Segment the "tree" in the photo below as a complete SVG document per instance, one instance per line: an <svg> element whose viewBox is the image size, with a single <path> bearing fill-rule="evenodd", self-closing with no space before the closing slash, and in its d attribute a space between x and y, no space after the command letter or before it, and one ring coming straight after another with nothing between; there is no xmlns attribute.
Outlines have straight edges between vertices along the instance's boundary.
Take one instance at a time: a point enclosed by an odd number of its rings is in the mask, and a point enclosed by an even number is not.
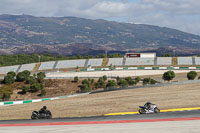
<svg viewBox="0 0 200 133"><path fill-rule="evenodd" d="M162 78L164 79L162 80L167 80L168 82L174 78L175 77L175 73L172 71L168 71L164 73Z"/></svg>
<svg viewBox="0 0 200 133"><path fill-rule="evenodd" d="M129 85L127 81L123 79L121 79L118 81L118 85L124 87L128 86Z"/></svg>
<svg viewBox="0 0 200 133"><path fill-rule="evenodd" d="M161 55L163 56L161 57L172 57L171 53L165 53Z"/></svg>
<svg viewBox="0 0 200 133"><path fill-rule="evenodd" d="M16 73L12 71L11 71L7 73L7 76L10 76L14 78L16 75Z"/></svg>
<svg viewBox="0 0 200 133"><path fill-rule="evenodd" d="M78 79L77 75L76 78L75 76L73 82L77 83L79 79Z"/></svg>
<svg viewBox="0 0 200 133"><path fill-rule="evenodd" d="M143 81L143 85L152 84L156 84L157 82L157 81L151 78L144 78Z"/></svg>
<svg viewBox="0 0 200 133"><path fill-rule="evenodd" d="M22 72L19 72L16 77L16 80L20 82L27 81L31 73L30 71L26 70Z"/></svg>
<svg viewBox="0 0 200 133"><path fill-rule="evenodd" d="M105 82L107 80L107 76L105 75L102 77Z"/></svg>
<svg viewBox="0 0 200 133"><path fill-rule="evenodd" d="M136 83L138 83L141 79L138 75L135 79Z"/></svg>
<svg viewBox="0 0 200 133"><path fill-rule="evenodd" d="M40 72L38 73L37 74L37 79L39 83L43 83L46 76L44 72Z"/></svg>
<svg viewBox="0 0 200 133"><path fill-rule="evenodd" d="M14 76L13 78L12 75L8 75L4 77L3 83L4 83L8 85L9 85L15 82Z"/></svg>
<svg viewBox="0 0 200 133"><path fill-rule="evenodd" d="M22 88L21 89L23 94L26 94L30 89L30 87L28 86L22 86Z"/></svg>
<svg viewBox="0 0 200 133"><path fill-rule="evenodd" d="M91 84L92 80L90 79L85 79L82 81L82 85L79 86L82 93L83 92L90 92L92 89Z"/></svg>
<svg viewBox="0 0 200 133"><path fill-rule="evenodd" d="M133 79L130 77L126 77L125 80L129 83L127 84L132 85L136 84L135 80L134 82Z"/></svg>
<svg viewBox="0 0 200 133"><path fill-rule="evenodd" d="M194 80L196 78L197 74L197 72L195 71L191 71L187 73L187 76L188 80Z"/></svg>
<svg viewBox="0 0 200 133"><path fill-rule="evenodd" d="M117 86L117 82L116 84L115 80L108 80L108 82L106 86L107 87L116 87Z"/></svg>
<svg viewBox="0 0 200 133"><path fill-rule="evenodd" d="M30 88L31 93L32 92L36 92L42 89L42 88L41 84L37 83L35 83L31 85Z"/></svg>
<svg viewBox="0 0 200 133"><path fill-rule="evenodd" d="M39 95L44 96L46 95L46 91L47 90L43 89L41 90L41 94Z"/></svg>

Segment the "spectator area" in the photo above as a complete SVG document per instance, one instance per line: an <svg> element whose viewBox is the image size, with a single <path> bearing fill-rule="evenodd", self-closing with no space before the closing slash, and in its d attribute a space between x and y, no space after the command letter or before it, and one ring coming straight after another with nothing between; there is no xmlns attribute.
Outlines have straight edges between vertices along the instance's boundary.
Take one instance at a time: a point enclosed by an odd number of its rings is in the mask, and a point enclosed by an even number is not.
<svg viewBox="0 0 200 133"><path fill-rule="evenodd" d="M0 74L5 74L11 71L16 72L19 67L19 65L14 65L16 66L12 66L0 67Z"/></svg>
<svg viewBox="0 0 200 133"><path fill-rule="evenodd" d="M89 59L88 64L86 65L91 66L101 66L103 61L103 59Z"/></svg>
<svg viewBox="0 0 200 133"><path fill-rule="evenodd" d="M157 65L172 65L172 57L157 57Z"/></svg>
<svg viewBox="0 0 200 133"><path fill-rule="evenodd" d="M42 62L39 68L39 70L48 70L53 69L54 66L56 62L54 61L50 61L52 62Z"/></svg>
<svg viewBox="0 0 200 133"><path fill-rule="evenodd" d="M123 58L109 58L109 60L107 66L112 66L110 65L115 66L122 66L123 62Z"/></svg>
<svg viewBox="0 0 200 133"><path fill-rule="evenodd" d="M35 67L36 63L31 63L33 64L26 64L22 65L18 72L21 72L25 70L32 71L33 71L34 67Z"/></svg>
<svg viewBox="0 0 200 133"><path fill-rule="evenodd" d="M78 66L79 67L84 67L86 60L87 59L81 59L79 60L70 60L58 61L58 63L56 67L56 69L69 68L74 68Z"/></svg>
<svg viewBox="0 0 200 133"><path fill-rule="evenodd" d="M131 66L136 65L134 66L141 65L154 65L154 58L126 58L125 66L126 65L127 66Z"/></svg>
<svg viewBox="0 0 200 133"><path fill-rule="evenodd" d="M178 59L178 65L192 65L193 64L192 61L192 57L177 57Z"/></svg>
<svg viewBox="0 0 200 133"><path fill-rule="evenodd" d="M195 57L195 63L196 65L200 65L200 57Z"/></svg>

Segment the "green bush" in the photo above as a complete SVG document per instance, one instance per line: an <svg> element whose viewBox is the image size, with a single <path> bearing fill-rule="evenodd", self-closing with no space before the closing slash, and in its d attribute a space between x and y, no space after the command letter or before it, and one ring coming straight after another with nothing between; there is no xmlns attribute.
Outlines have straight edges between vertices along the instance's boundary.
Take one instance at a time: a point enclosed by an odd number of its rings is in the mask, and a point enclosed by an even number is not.
<svg viewBox="0 0 200 133"><path fill-rule="evenodd" d="M197 74L197 72L195 71L191 71L187 73L187 76L188 80L194 80L196 78Z"/></svg>
<svg viewBox="0 0 200 133"><path fill-rule="evenodd" d="M91 84L83 84L79 86L82 93L83 91L83 93L86 92L90 92L92 89L90 85Z"/></svg>
<svg viewBox="0 0 200 133"><path fill-rule="evenodd" d="M78 79L77 75L76 78L75 76L73 82L77 83L79 79Z"/></svg>
<svg viewBox="0 0 200 133"><path fill-rule="evenodd" d="M14 76L13 78L12 75L8 75L4 77L3 83L4 83L8 85L9 85L15 82Z"/></svg>
<svg viewBox="0 0 200 133"><path fill-rule="evenodd" d="M22 88L21 89L23 94L26 94L29 90L30 92L30 87L28 86L22 86Z"/></svg>
<svg viewBox="0 0 200 133"><path fill-rule="evenodd" d="M12 71L11 71L7 73L7 76L13 77L13 79L16 75L16 73Z"/></svg>
<svg viewBox="0 0 200 133"><path fill-rule="evenodd" d="M117 84L115 80L108 80L108 82L106 86L106 87L110 88L108 87L117 87Z"/></svg>
<svg viewBox="0 0 200 133"><path fill-rule="evenodd" d="M37 77L38 83L43 83L46 76L44 72L39 72L38 74L37 72Z"/></svg>
<svg viewBox="0 0 200 133"><path fill-rule="evenodd" d="M136 83L138 83L141 79L138 75L135 79Z"/></svg>
<svg viewBox="0 0 200 133"><path fill-rule="evenodd" d="M29 76L27 82L27 84L33 85L31 84L37 83L37 81L34 76Z"/></svg>
<svg viewBox="0 0 200 133"><path fill-rule="evenodd" d="M107 80L107 76L105 75L102 77L105 82Z"/></svg>
<svg viewBox="0 0 200 133"><path fill-rule="evenodd" d="M19 72L16 77L16 80L20 82L27 81L31 73L29 72L31 71L26 70L22 72Z"/></svg>
<svg viewBox="0 0 200 133"><path fill-rule="evenodd" d="M125 87L129 85L130 84L126 81L128 80L124 80L123 79L119 80L117 84L120 86Z"/></svg>
<svg viewBox="0 0 200 133"><path fill-rule="evenodd" d="M3 94L3 95L2 99L5 100L6 100L10 99L11 95L11 92L7 91L6 90Z"/></svg>
<svg viewBox="0 0 200 133"><path fill-rule="evenodd" d="M47 90L43 89L41 91L41 96L45 96L46 95L46 91Z"/></svg>
<svg viewBox="0 0 200 133"><path fill-rule="evenodd" d="M143 85L154 84L158 83L157 82L157 81L151 78L144 78L143 81Z"/></svg>
<svg viewBox="0 0 200 133"><path fill-rule="evenodd" d="M166 80L169 81L173 79L174 77L175 79L175 73L172 71L168 71L164 73L162 78L164 79L162 80Z"/></svg>
<svg viewBox="0 0 200 133"><path fill-rule="evenodd" d="M38 83L35 83L31 85L30 88L31 93L32 92L36 92L42 89L42 85Z"/></svg>
<svg viewBox="0 0 200 133"><path fill-rule="evenodd" d="M98 79L98 80L95 84L95 88L105 88L106 86L105 82L102 77Z"/></svg>

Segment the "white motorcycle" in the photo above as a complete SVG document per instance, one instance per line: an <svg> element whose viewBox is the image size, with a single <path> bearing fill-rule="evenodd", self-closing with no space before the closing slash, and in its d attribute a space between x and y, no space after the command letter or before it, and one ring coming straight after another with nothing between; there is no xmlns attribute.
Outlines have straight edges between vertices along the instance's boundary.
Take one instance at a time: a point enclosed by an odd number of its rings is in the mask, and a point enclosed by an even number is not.
<svg viewBox="0 0 200 133"><path fill-rule="evenodd" d="M145 106L139 106L139 108L140 108L138 112L141 114L155 113L159 113L160 111L160 110L157 106L156 104L152 104L151 103L150 108L148 108Z"/></svg>

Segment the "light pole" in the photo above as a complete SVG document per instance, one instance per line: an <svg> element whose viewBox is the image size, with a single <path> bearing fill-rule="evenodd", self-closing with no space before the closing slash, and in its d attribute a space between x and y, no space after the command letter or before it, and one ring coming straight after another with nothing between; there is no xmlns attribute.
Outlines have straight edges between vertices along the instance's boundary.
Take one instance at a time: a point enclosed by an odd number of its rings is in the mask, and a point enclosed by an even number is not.
<svg viewBox="0 0 200 133"><path fill-rule="evenodd" d="M39 64L40 62L40 55L38 56L39 60Z"/></svg>

